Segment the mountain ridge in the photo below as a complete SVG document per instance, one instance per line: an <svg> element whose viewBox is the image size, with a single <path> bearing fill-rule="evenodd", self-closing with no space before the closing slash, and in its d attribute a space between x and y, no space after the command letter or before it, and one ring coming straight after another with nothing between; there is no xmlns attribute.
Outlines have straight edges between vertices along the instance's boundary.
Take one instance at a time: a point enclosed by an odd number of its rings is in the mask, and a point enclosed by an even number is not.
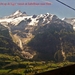
<svg viewBox="0 0 75 75"><path fill-rule="evenodd" d="M74 34L73 26L71 24L67 23L64 21L60 19L55 15L48 13L45 14L36 15L28 16L30 15L17 16L14 18L10 18L10 17L8 18L0 19L0 23L4 26L8 28L10 30L9 34L10 33L12 34L12 38L15 44L16 42L17 46L19 46L21 50L20 55L25 59L35 59L33 60L39 59L48 60L46 59L53 60L54 60L54 55L57 55L59 52L59 50L61 50L61 43L62 41L63 43L64 51L66 55L65 56L69 59L67 55L69 54L68 50L65 49L67 49L71 50L71 51L73 50L72 47L69 49L68 44L68 43L71 44L71 47L73 44L73 49L75 44L72 42L70 41L75 39L74 38L75 37ZM62 61L63 59L62 53L61 56ZM72 37L68 37L69 36L70 36L70 35L74 37L72 39ZM19 12L22 13L18 10L16 14ZM70 40L66 41L67 37L68 39ZM61 41L60 38L64 39ZM56 56L55 56L55 58L59 58ZM60 54L61 53L63 52L60 52ZM67 46L68 48L66 48ZM48 54L45 54L46 53Z"/></svg>

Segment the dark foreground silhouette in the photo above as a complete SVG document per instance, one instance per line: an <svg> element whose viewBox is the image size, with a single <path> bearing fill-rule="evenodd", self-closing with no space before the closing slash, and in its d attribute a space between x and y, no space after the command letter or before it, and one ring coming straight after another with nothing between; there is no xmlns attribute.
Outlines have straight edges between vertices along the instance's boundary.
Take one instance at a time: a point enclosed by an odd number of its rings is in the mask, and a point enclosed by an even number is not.
<svg viewBox="0 0 75 75"><path fill-rule="evenodd" d="M50 71L45 72L37 74L34 75L75 75L75 64L73 65L71 65L57 69Z"/></svg>

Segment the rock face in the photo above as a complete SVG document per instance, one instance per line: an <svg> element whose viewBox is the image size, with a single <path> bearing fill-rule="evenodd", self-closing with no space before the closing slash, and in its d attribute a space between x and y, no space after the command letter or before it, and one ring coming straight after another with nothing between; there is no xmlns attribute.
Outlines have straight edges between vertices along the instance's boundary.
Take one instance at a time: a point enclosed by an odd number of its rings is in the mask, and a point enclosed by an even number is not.
<svg viewBox="0 0 75 75"><path fill-rule="evenodd" d="M53 59L54 57L55 52L59 49L60 49L60 40L59 42L60 36L65 35L64 33L67 32L65 33L73 32L73 28L72 25L69 24L64 21L63 21L60 19L55 15L47 13L46 14L34 15L31 16L26 14L26 12L23 12L23 13L19 10L17 11L11 15L0 19L0 23L4 26L9 29L9 33L11 33L11 36L15 44L16 42L17 46L19 46L21 50L19 53L23 58L30 59L34 58L35 59L38 55L39 57L37 58L44 59L43 55L44 57L45 55L45 59L47 59L46 56L48 53L49 57L47 56L49 58ZM47 54L44 53L46 52ZM57 43L54 43L55 42ZM49 50L46 50L47 49Z"/></svg>
<svg viewBox="0 0 75 75"><path fill-rule="evenodd" d="M5 54L5 53L10 55L14 55L21 51L20 47L17 46L13 41L11 37L8 29L2 25L0 23L0 54L3 53L1 54Z"/></svg>

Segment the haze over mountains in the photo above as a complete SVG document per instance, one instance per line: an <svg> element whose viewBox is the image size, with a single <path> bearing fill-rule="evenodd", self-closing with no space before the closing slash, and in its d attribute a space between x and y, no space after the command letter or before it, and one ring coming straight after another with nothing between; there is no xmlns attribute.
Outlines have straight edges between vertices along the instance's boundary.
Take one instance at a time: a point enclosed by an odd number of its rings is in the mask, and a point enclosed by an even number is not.
<svg viewBox="0 0 75 75"><path fill-rule="evenodd" d="M73 28L75 31L75 18L64 18L63 20L66 22L71 24L72 26L73 24Z"/></svg>
<svg viewBox="0 0 75 75"><path fill-rule="evenodd" d="M65 54L64 54L66 58L66 59L73 60L69 58L71 58L72 55L74 58L75 46L75 34L73 28L73 26L72 25L68 23L63 20L60 19L55 15L49 13L37 15L33 15L31 16L27 14L25 13L27 12L23 12L23 13L19 10L18 10L12 14L8 16L6 16L0 19L0 22L1 26L5 27L9 32L7 34L9 33L13 43L15 43L15 45L20 49L13 51L13 54L15 53L15 56L17 52L17 55L25 59L35 59L42 60L40 59L45 60L53 60L58 59L57 54L61 54L60 56L63 61L64 58L62 53L62 49ZM5 36L6 34L2 35L5 37L7 36ZM63 38L62 39L62 40L59 39ZM62 45L60 44L63 43ZM61 50L60 52L58 51ZM12 52L10 52L11 53L12 55ZM2 30L1 32L3 32Z"/></svg>

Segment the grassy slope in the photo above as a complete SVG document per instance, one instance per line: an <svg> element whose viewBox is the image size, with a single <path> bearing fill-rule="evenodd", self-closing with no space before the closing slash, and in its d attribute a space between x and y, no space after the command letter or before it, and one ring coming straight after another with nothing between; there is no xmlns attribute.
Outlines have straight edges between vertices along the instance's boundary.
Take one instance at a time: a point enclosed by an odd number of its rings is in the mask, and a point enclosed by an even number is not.
<svg viewBox="0 0 75 75"><path fill-rule="evenodd" d="M14 60L13 62L9 62L13 64L10 64L10 66L8 66L5 68L0 69L0 75L2 74L13 74L13 75L16 74L17 75L17 74L23 75L26 74L26 75L32 75L36 73L46 72L45 71L53 70L53 69L59 68L67 65L74 64L74 62L61 62L61 63L50 62L50 61L45 62L45 61L20 61L20 62L15 62ZM13 68L13 66L15 67ZM5 64L8 65L8 64ZM14 65L15 65L15 66Z"/></svg>

